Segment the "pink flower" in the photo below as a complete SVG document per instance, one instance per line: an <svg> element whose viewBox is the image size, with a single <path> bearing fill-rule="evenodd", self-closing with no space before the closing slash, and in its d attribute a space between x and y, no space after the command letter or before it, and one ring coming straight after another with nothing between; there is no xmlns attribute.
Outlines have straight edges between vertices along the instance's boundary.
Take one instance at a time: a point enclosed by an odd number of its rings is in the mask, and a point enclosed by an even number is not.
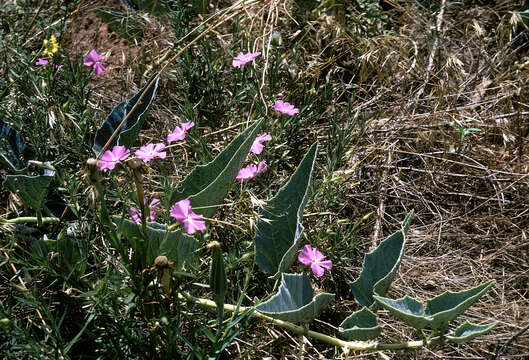
<svg viewBox="0 0 529 360"><path fill-rule="evenodd" d="M262 173L266 171L267 169L265 162L266 161L260 161L257 166L257 170L256 174Z"/></svg>
<svg viewBox="0 0 529 360"><path fill-rule="evenodd" d="M185 230L188 234L192 234L197 231L205 232L205 221L200 221L203 217L203 215L198 215L192 211L189 199L185 199L175 203L171 209L170 216L174 218L178 221L183 222Z"/></svg>
<svg viewBox="0 0 529 360"><path fill-rule="evenodd" d="M313 272L316 277L321 277L324 273L324 269L331 270L332 268L332 262L329 260L324 260L326 257L320 251L315 248L312 248L311 245L306 245L298 257L298 260L305 265L308 266L310 265Z"/></svg>
<svg viewBox="0 0 529 360"><path fill-rule="evenodd" d="M102 62L103 59L104 61L104 57L99 55L93 48L88 55L84 57L84 65L95 68L94 69L95 75L99 75L107 71L106 66L107 64Z"/></svg>
<svg viewBox="0 0 529 360"><path fill-rule="evenodd" d="M46 65L50 62L49 61L41 58L38 58L37 62L34 64L37 66L41 66Z"/></svg>
<svg viewBox="0 0 529 360"><path fill-rule="evenodd" d="M162 159L166 157L166 152L164 151L165 147L164 143L152 144L153 143L143 146L135 152L135 155L146 163L152 159L157 157L162 158Z"/></svg>
<svg viewBox="0 0 529 360"><path fill-rule="evenodd" d="M251 164L247 167L243 168L240 169L236 177L237 180L241 182L251 179L260 173L264 172L268 169L267 168L264 161L260 161L257 166L253 164Z"/></svg>
<svg viewBox="0 0 529 360"><path fill-rule="evenodd" d="M153 199L149 205L150 213L150 220L153 221L155 220L156 214L155 210L154 210L160 203L159 199L153 198ZM132 219L137 223L141 223L141 219L140 214L135 208L130 208L130 214ZM144 204L146 201L146 199L144 199Z"/></svg>
<svg viewBox="0 0 529 360"><path fill-rule="evenodd" d="M187 131L188 130L194 126L194 122L186 122L179 125L181 126L176 126L172 133L170 133L167 137L167 142L169 143L182 140L186 137Z"/></svg>
<svg viewBox="0 0 529 360"><path fill-rule="evenodd" d="M266 133L265 134L258 136L254 141L250 149L250 152L257 154L259 154L262 152L263 148L262 142L271 140L272 138L270 134Z"/></svg>
<svg viewBox="0 0 529 360"><path fill-rule="evenodd" d="M289 103L282 100L276 100L275 103L274 109L277 110L283 114L291 115L291 116L296 114L299 113L299 110Z"/></svg>
<svg viewBox="0 0 529 360"><path fill-rule="evenodd" d="M102 170L106 168L110 170L114 169L117 164L126 159L130 155L130 151L123 146L114 146L112 151L108 150L103 154L99 161L99 170Z"/></svg>
<svg viewBox="0 0 529 360"><path fill-rule="evenodd" d="M258 56L261 55L261 52L249 53L245 54L241 52L239 52L239 53L234 59L233 57L232 66L235 67L240 67L253 60Z"/></svg>

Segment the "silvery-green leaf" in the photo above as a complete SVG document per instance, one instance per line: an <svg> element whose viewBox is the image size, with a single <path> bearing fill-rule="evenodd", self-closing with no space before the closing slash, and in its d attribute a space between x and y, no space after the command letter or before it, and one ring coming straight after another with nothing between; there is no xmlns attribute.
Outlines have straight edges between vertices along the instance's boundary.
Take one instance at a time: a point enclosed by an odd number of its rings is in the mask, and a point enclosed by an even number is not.
<svg viewBox="0 0 529 360"><path fill-rule="evenodd" d="M411 297L406 296L400 299L394 300L376 296L374 297L378 303L396 317L410 325L418 329L429 328L436 330L446 329L449 322L453 320L467 309L495 283L493 279L474 288L458 292L452 292L448 291L426 302L426 306Z"/></svg>
<svg viewBox="0 0 529 360"><path fill-rule="evenodd" d="M282 281L278 293L265 302L258 305L256 309L260 312L276 319L292 322L310 322L320 314L324 307L330 303L334 298L334 294L322 293L315 296L309 278L304 274L288 274L282 273Z"/></svg>
<svg viewBox="0 0 529 360"><path fill-rule="evenodd" d="M139 101L140 97L144 94L142 99L137 108L133 111L110 144L108 148L112 150L113 146L120 145L130 148L136 140L142 127L149 109L156 94L159 78L155 73L143 88L130 99L122 102L114 108L102 125L96 132L94 142L92 149L97 156L100 153L103 147L110 138L119 125L128 113L130 113L135 104Z"/></svg>
<svg viewBox="0 0 529 360"><path fill-rule="evenodd" d="M375 302L373 295L385 296L395 276L401 261L406 240L406 232L409 228L409 224L413 215L413 210L406 217L402 225L400 230L396 232L380 243L374 251L365 255L361 273L358 279L353 282L350 286L356 301L362 305L368 307L374 306Z"/></svg>
<svg viewBox="0 0 529 360"><path fill-rule="evenodd" d="M446 337L448 342L455 343L459 343L466 342L472 340L478 336L483 334L487 332L496 326L497 322L490 323L490 324L481 325L473 324L467 321L465 323L456 328L455 332L455 336L446 335Z"/></svg>
<svg viewBox="0 0 529 360"><path fill-rule="evenodd" d="M257 135L261 122L260 120L247 129L233 140L229 145L208 164L195 167L188 175L178 186L172 194L170 203L171 205L183 199L189 199L195 213L210 217L217 211L216 205L221 205L228 192L235 180L237 174L242 165L245 160L254 141ZM206 207L201 209L194 209L198 207Z"/></svg>
<svg viewBox="0 0 529 360"><path fill-rule="evenodd" d="M304 209L310 195L310 183L318 148L315 142L310 148L295 172L288 181L271 200L267 201L259 213L255 238L256 250L256 260L258 265L263 272L277 275L287 270L294 262L304 228L301 223Z"/></svg>
<svg viewBox="0 0 529 360"><path fill-rule="evenodd" d="M0 160L14 172L18 171L25 167L28 160L34 159L35 155L32 149L26 145L26 143L23 138L22 134L14 129L2 120L0 120Z"/></svg>
<svg viewBox="0 0 529 360"><path fill-rule="evenodd" d="M366 307L363 307L360 311L355 312L348 317L340 324L339 333L341 337L347 340L365 341L373 339L379 336L382 331L382 327L377 324L377 316Z"/></svg>
<svg viewBox="0 0 529 360"><path fill-rule="evenodd" d="M148 223L144 233L141 225L126 219L119 219L117 222L119 230L133 247L141 241L148 241L145 256L146 262L145 267L153 265L155 257L163 255L173 262L174 270L180 270L185 262L189 262L193 258L195 250L198 248L198 241L192 237L180 231L167 231L167 225L154 222Z"/></svg>

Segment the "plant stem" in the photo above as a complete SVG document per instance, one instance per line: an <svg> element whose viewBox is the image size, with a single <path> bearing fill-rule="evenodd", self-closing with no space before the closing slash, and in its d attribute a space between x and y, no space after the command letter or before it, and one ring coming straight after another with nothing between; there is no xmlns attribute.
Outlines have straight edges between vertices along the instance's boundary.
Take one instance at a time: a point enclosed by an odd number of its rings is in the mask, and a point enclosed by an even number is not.
<svg viewBox="0 0 529 360"><path fill-rule="evenodd" d="M296 334L309 337L341 348L345 351L354 350L354 351L363 350L394 350L411 349L435 345L440 343L440 339L438 338L429 341L421 340L390 344L388 343L352 341L345 341L332 336L309 330L301 326L288 322L272 318L255 310L250 316L262 319L289 330ZM206 299L194 297L187 293L183 292L178 294L179 298L196 304L205 308L216 309L217 306L214 301ZM240 307L230 304L224 304L224 311L231 312L243 312L251 309L249 307Z"/></svg>
<svg viewBox="0 0 529 360"><path fill-rule="evenodd" d="M38 217L19 217L17 218L5 220L4 219L0 219L0 223L16 224L31 223L38 223ZM55 223L60 221L60 219L56 217L42 217L41 220L42 224L51 223Z"/></svg>

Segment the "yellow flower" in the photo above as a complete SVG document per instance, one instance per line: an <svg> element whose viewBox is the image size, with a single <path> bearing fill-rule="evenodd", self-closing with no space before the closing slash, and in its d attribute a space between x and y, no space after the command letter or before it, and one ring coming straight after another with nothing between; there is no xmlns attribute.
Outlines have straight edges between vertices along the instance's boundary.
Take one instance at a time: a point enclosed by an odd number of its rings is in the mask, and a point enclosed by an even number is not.
<svg viewBox="0 0 529 360"><path fill-rule="evenodd" d="M45 39L44 42L44 49L45 47L43 54L46 55L53 55L58 51L59 47L56 37L52 34L49 40Z"/></svg>

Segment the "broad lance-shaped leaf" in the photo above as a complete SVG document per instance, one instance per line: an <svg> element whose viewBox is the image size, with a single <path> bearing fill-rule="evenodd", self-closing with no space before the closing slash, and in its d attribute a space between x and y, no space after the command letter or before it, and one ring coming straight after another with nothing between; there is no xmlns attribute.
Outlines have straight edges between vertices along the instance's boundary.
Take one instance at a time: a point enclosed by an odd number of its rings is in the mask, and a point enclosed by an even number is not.
<svg viewBox="0 0 529 360"><path fill-rule="evenodd" d="M154 222L148 223L144 234L141 225L126 219L120 219L117 221L119 230L132 245L137 244L140 240L144 239L148 241L146 258L147 264L144 266L151 266L155 258L161 255L165 256L174 263L174 268L179 271L185 262L191 261L198 246L198 241L192 237L185 234L180 231L167 231L167 225Z"/></svg>
<svg viewBox="0 0 529 360"><path fill-rule="evenodd" d="M495 283L493 279L474 288L459 292L446 292L426 302L426 307L418 301L408 296L395 300L374 296L377 302L396 317L417 329L430 328L435 330L446 329L449 322L453 320L467 309Z"/></svg>
<svg viewBox="0 0 529 360"><path fill-rule="evenodd" d="M33 150L29 147L26 144L21 133L17 131L0 119L0 160L14 172L19 172L22 168L26 166L27 161L34 159L35 155Z"/></svg>
<svg viewBox="0 0 529 360"><path fill-rule="evenodd" d="M413 212L412 210L406 217L402 225L400 230L396 232L380 243L374 251L365 255L361 273L359 278L350 285L351 289L356 301L362 305L368 307L374 306L375 302L373 295L376 294L382 296L386 294L395 276L400 264L406 240L406 235Z"/></svg>
<svg viewBox="0 0 529 360"><path fill-rule="evenodd" d="M128 113L130 113L135 104L139 101L140 97L145 93L138 106L131 114L109 146L109 149L116 145L123 145L128 148L135 142L138 136L146 117L148 111L156 94L159 78L155 73L143 88L130 99L122 102L114 108L103 124L96 132L94 142L92 149L97 156L111 136Z"/></svg>
<svg viewBox="0 0 529 360"><path fill-rule="evenodd" d="M496 326L498 322L494 322L489 324L481 325L473 324L467 321L465 323L456 328L454 336L447 335L446 337L448 342L454 343L458 343L467 342L472 340L478 336L483 334L487 332Z"/></svg>
<svg viewBox="0 0 529 360"><path fill-rule="evenodd" d="M287 270L294 262L304 228L301 223L304 209L310 194L310 183L318 148L315 142L311 147L290 179L271 200L269 200L259 212L255 237L256 249L256 261L262 271L275 276Z"/></svg>
<svg viewBox="0 0 529 360"><path fill-rule="evenodd" d="M341 337L347 340L352 340L365 341L373 339L379 336L382 331L382 327L377 325L377 316L366 307L363 307L360 311L355 312L348 317L340 324L339 333Z"/></svg>
<svg viewBox="0 0 529 360"><path fill-rule="evenodd" d="M171 205L183 199L189 199L195 213L210 217L217 211L217 206L222 204L228 192L235 180L237 174L242 164L245 160L256 137L261 123L260 120L247 129L233 140L229 145L208 164L195 167L188 175L178 186L171 196ZM204 207L198 210L197 207Z"/></svg>
<svg viewBox="0 0 529 360"><path fill-rule="evenodd" d="M20 196L23 203L29 206L39 213L48 192L49 186L53 178L54 171L51 175L40 175L36 176L18 175L7 175L3 183L4 186L12 192Z"/></svg>
<svg viewBox="0 0 529 360"><path fill-rule="evenodd" d="M334 298L335 294L321 293L315 296L309 278L304 274L289 274L283 273L281 285L277 294L273 296L267 301L255 307L258 311L273 318L291 322L310 322L320 314L324 307L328 305Z"/></svg>

